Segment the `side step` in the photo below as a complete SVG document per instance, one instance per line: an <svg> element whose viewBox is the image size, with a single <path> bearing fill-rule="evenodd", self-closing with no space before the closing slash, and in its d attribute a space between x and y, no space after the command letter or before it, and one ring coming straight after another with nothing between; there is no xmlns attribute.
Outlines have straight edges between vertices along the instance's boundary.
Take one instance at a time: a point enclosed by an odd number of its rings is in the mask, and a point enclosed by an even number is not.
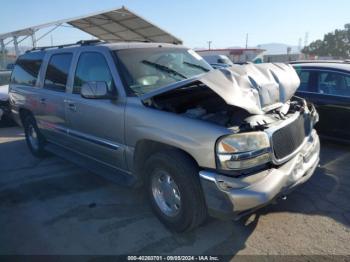
<svg viewBox="0 0 350 262"><path fill-rule="evenodd" d="M61 146L52 143L48 143L45 147L45 150L52 153L57 156L62 158L92 172L105 178L115 183L122 185L131 187L136 185L137 179L133 175L104 164L92 158L71 151Z"/></svg>

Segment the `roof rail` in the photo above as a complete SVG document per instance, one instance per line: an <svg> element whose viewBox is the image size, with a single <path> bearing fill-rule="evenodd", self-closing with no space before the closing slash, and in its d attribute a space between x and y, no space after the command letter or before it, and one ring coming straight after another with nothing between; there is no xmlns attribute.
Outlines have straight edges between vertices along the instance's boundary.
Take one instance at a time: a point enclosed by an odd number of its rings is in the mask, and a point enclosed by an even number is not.
<svg viewBox="0 0 350 262"><path fill-rule="evenodd" d="M307 60L291 61L288 63L293 64L299 64L316 63L333 63L346 64L350 64L350 60L348 59L344 60Z"/></svg>
<svg viewBox="0 0 350 262"><path fill-rule="evenodd" d="M98 39L94 39L92 40L81 40L75 43L60 45L54 46L50 46L36 47L26 51L26 53L34 51L43 51L49 49L57 49L69 47L76 46L83 46L92 45L100 43L101 43L105 42Z"/></svg>
<svg viewBox="0 0 350 262"><path fill-rule="evenodd" d="M75 43L78 45L89 45L96 44L104 42L98 39L93 39L91 40L81 40Z"/></svg>

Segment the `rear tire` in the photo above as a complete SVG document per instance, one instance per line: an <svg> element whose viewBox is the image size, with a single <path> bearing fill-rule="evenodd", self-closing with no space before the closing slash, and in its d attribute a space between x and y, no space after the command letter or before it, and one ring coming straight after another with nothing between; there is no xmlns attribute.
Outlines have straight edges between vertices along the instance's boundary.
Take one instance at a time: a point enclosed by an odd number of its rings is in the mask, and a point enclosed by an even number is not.
<svg viewBox="0 0 350 262"><path fill-rule="evenodd" d="M207 216L207 210L199 179L197 166L192 159L182 152L175 150L166 150L168 151L159 152L150 157L146 162L147 184L146 182L148 196L153 210L162 223L171 230L179 232L189 231L197 227L204 222Z"/></svg>
<svg viewBox="0 0 350 262"><path fill-rule="evenodd" d="M43 157L47 156L47 152L44 149L45 143L45 139L43 135L41 134L39 129L33 116L31 115L27 115L24 120L23 124L25 133L26 142L32 154L37 157Z"/></svg>

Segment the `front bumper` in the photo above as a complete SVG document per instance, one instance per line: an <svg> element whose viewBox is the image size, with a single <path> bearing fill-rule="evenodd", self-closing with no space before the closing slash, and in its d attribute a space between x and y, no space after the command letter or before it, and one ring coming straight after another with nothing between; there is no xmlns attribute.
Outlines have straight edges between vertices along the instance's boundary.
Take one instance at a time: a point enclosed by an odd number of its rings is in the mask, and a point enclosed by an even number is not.
<svg viewBox="0 0 350 262"><path fill-rule="evenodd" d="M319 162L320 144L317 133L313 130L306 142L296 155L287 162L277 167L259 172L255 174L239 178L231 177L208 171L200 171L201 182L209 212L213 216L231 218L238 218L269 203L278 197L288 194L292 189L308 180L314 172Z"/></svg>

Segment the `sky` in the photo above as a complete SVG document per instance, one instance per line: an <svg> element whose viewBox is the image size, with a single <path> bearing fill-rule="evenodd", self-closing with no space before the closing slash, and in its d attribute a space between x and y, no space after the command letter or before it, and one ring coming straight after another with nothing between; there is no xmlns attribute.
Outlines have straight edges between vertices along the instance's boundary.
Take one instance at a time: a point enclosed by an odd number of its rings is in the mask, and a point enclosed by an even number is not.
<svg viewBox="0 0 350 262"><path fill-rule="evenodd" d="M207 47L207 42L212 40L212 48L222 48L234 46L245 46L246 33L250 34L248 46L255 46L268 43L282 43L297 46L300 38L304 41L305 32L309 34L309 42L322 38L325 33L344 27L345 23L350 23L349 13L350 5L350 0L247 0L243 1L235 0L172 0L61 0L57 1L29 0L14 0L8 1L2 0L0 11L0 34L18 29L62 19L70 18L108 9L124 6L183 40L186 46L194 48ZM38 45L49 45L52 39L54 44L72 43L82 39L91 39L91 37L75 29L69 28L61 28L39 41ZM43 29L36 34L38 38L49 29ZM29 43L23 42L23 46Z"/></svg>

